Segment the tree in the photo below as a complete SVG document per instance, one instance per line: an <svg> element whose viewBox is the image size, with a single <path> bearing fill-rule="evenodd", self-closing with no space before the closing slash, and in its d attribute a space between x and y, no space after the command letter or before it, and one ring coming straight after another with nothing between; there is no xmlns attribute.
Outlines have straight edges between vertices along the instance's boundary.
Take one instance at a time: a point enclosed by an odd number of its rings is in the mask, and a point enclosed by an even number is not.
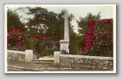
<svg viewBox="0 0 122 79"><path fill-rule="evenodd" d="M97 15L93 15L92 13L88 13L86 17L82 18L81 17L79 22L77 19L78 27L82 29L79 29L79 34L84 34L87 28L87 23L89 20L93 20L97 21L100 20L100 16L101 17L99 12Z"/></svg>
<svg viewBox="0 0 122 79"><path fill-rule="evenodd" d="M8 30L15 28L24 28L24 24L20 21L20 19L19 15L15 12L12 11L8 9L7 14L7 26Z"/></svg>
<svg viewBox="0 0 122 79"><path fill-rule="evenodd" d="M39 27L43 27L40 29L44 29L45 31L45 33L42 33L46 36L50 36L55 35L59 36L59 39L63 39L63 35L64 31L63 33L64 27L64 19L62 17L63 13L64 15L64 10L62 10L60 14L59 12L58 14L51 11L48 11L47 9L39 7L34 7L36 8L29 8L29 10L28 14L30 15L34 15L35 16L31 19L29 21L27 24L28 27L33 26L37 28ZM69 23L70 21L71 23L71 19L73 18L73 16L72 14L70 18L69 19ZM42 23L44 26L41 26ZM70 23L68 24L71 25Z"/></svg>
<svg viewBox="0 0 122 79"><path fill-rule="evenodd" d="M35 16L31 19L29 21L27 24L27 26L31 28L31 26L33 26L37 28L41 27L40 28L40 30L44 30L46 32L44 33L45 32L41 33L44 34L46 36L51 36L57 34L55 33L57 29L55 29L59 27L58 26L59 23L57 14L51 11L49 12L47 9L39 7L34 7L36 8L29 8L29 10L28 14L30 15L34 15ZM40 25L43 24L43 26Z"/></svg>
<svg viewBox="0 0 122 79"><path fill-rule="evenodd" d="M71 55L72 54L78 54L79 53L78 44L78 35L75 33L74 32L70 27L70 42L69 47Z"/></svg>

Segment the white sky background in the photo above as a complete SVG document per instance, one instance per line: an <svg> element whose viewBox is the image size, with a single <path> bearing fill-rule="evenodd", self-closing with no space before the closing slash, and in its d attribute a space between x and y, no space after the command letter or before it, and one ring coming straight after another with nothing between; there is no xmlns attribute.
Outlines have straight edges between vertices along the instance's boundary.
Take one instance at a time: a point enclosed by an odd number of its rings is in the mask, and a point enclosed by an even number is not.
<svg viewBox="0 0 122 79"><path fill-rule="evenodd" d="M84 18L89 12L93 14L93 15L97 15L100 11L101 19L112 18L113 18L113 6L109 5L81 5L83 6L75 5L69 5L71 6L67 5L51 5L45 6L47 5L42 5L39 7L45 8L49 11L52 11L56 13L60 13L62 9L63 11L65 9L70 13L68 14L73 14L75 18L73 19L72 24L74 26L74 30L77 34L78 33L78 29L77 26L78 26L76 22L76 19L79 20L79 17L83 17ZM17 13L18 13L20 17L21 15L25 18L29 18L33 16L30 16L26 15L22 10L19 11L18 9ZM18 7L22 7L21 5L17 6L19 5L13 5L15 6L11 5L9 6L8 7L8 8L14 10L18 8ZM35 5L31 5L30 7L35 7ZM28 6L23 6L23 7L27 7ZM22 18L21 21L24 21Z"/></svg>

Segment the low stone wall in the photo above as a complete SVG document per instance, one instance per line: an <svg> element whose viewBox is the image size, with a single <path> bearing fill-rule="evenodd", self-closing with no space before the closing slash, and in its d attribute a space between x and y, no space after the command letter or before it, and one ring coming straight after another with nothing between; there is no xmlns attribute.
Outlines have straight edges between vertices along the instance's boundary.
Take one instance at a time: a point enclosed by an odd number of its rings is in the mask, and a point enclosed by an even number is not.
<svg viewBox="0 0 122 79"><path fill-rule="evenodd" d="M62 54L60 56L60 66L66 67L77 68L84 68L98 70L113 70L113 58L111 57L105 57L95 56L91 56L77 55Z"/></svg>
<svg viewBox="0 0 122 79"><path fill-rule="evenodd" d="M7 50L7 58L8 60L19 61L31 62L32 60L35 56L34 54L33 56L33 51L32 50L20 51L11 50Z"/></svg>
<svg viewBox="0 0 122 79"><path fill-rule="evenodd" d="M23 51L14 51L8 50L7 53L8 58L7 56L8 61L9 60L20 61L25 61L25 52Z"/></svg>

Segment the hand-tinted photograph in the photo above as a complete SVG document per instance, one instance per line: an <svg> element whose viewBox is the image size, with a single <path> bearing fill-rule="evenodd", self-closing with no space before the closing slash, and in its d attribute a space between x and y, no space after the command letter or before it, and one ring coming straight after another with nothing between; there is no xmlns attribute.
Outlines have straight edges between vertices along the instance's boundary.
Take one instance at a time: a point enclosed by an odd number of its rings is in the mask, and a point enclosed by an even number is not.
<svg viewBox="0 0 122 79"><path fill-rule="evenodd" d="M39 4L41 5L9 4L5 4L4 7L4 22L5 24L4 29L5 41L4 45L5 51L4 50L5 66L5 73L116 73L116 5L114 4L103 4L75 5L45 5Z"/></svg>

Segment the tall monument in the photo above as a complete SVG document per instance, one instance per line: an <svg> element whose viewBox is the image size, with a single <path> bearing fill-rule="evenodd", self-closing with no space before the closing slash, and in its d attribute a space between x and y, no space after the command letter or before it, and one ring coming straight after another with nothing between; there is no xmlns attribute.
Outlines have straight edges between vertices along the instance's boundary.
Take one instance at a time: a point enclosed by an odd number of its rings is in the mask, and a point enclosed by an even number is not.
<svg viewBox="0 0 122 79"><path fill-rule="evenodd" d="M62 16L64 19L64 39L62 40L60 40L60 52L70 53L69 52L69 27L68 18L70 17L70 13L69 15L67 10L65 10L65 12L63 16Z"/></svg>

